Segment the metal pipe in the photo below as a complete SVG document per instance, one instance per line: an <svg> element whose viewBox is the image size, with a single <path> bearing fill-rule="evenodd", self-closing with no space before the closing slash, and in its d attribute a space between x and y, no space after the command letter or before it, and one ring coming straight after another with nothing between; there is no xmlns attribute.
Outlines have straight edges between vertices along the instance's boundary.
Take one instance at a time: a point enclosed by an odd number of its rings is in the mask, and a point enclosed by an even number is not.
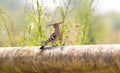
<svg viewBox="0 0 120 73"><path fill-rule="evenodd" d="M4 47L0 47L0 73L120 73L120 45L83 45L79 46L77 45L73 45L71 46L64 46L52 47L48 47L42 50L39 49L39 47Z"/></svg>

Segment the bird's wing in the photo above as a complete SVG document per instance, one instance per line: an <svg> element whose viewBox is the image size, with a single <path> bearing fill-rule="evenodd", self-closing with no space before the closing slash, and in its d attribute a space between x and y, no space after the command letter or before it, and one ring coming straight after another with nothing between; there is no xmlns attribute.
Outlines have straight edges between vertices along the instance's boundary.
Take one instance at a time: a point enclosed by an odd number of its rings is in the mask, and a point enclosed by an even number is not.
<svg viewBox="0 0 120 73"><path fill-rule="evenodd" d="M56 39L56 35L53 33L52 33L49 38L45 43L46 44Z"/></svg>
<svg viewBox="0 0 120 73"><path fill-rule="evenodd" d="M56 37L57 36L53 33L52 33L49 38L49 39L54 40Z"/></svg>

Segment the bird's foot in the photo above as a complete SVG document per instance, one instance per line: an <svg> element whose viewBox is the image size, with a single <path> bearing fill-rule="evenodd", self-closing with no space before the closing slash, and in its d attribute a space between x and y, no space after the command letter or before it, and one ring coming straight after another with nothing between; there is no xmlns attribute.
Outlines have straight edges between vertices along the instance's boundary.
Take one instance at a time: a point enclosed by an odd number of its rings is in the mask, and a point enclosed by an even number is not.
<svg viewBox="0 0 120 73"><path fill-rule="evenodd" d="M51 45L55 47L56 46L58 46L58 44L54 43Z"/></svg>

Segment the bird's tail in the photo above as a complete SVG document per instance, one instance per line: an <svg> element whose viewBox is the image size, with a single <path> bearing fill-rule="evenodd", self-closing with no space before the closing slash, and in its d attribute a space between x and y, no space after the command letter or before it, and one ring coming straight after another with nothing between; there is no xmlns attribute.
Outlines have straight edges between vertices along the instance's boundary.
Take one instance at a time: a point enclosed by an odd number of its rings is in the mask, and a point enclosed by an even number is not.
<svg viewBox="0 0 120 73"><path fill-rule="evenodd" d="M41 46L40 49L43 49L45 46L46 45L50 42L55 39L55 35L52 34L48 40L44 43L45 44Z"/></svg>
<svg viewBox="0 0 120 73"><path fill-rule="evenodd" d="M45 46L46 45L42 45L39 49L43 49Z"/></svg>
<svg viewBox="0 0 120 73"><path fill-rule="evenodd" d="M38 49L44 49L45 45L47 45L48 42L45 42L44 45L43 45Z"/></svg>

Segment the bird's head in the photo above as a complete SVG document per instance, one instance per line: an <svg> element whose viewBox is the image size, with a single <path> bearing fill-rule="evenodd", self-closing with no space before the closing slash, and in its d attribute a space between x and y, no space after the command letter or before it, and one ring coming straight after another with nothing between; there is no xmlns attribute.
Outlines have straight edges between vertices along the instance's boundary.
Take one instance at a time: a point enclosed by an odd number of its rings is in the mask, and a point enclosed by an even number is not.
<svg viewBox="0 0 120 73"><path fill-rule="evenodd" d="M58 24L63 24L65 22L60 22L58 23L50 24L47 26L52 26L55 27L60 25Z"/></svg>

